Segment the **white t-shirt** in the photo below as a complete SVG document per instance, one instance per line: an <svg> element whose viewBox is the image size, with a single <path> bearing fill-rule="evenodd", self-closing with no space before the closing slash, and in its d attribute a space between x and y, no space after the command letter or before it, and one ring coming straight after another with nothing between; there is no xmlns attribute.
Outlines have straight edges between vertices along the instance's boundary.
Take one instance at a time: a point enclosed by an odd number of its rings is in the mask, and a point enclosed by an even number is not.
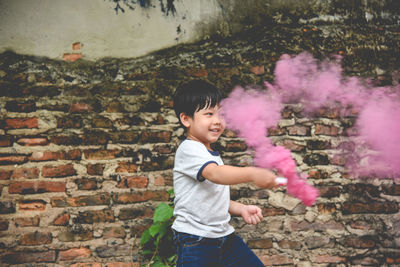
<svg viewBox="0 0 400 267"><path fill-rule="evenodd" d="M209 238L219 238L231 234L235 230L229 223L231 218L229 213L230 193L229 186L216 184L202 177L201 173L205 166L211 163L215 163L223 166L223 162L218 152L210 151L201 143L190 139L186 139L181 143L176 152L173 173L175 200L174 214L176 218L172 226L173 229L177 231Z"/></svg>

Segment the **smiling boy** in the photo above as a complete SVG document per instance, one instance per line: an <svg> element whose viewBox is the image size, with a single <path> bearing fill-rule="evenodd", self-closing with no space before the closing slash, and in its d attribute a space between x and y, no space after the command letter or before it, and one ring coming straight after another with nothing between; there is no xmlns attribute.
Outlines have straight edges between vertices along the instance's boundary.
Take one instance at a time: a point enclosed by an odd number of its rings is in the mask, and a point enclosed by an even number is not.
<svg viewBox="0 0 400 267"><path fill-rule="evenodd" d="M253 205L246 205L230 200L229 185L252 182L260 188L272 188L277 186L275 181L276 175L269 170L253 167L237 167L224 164L218 152L212 150L211 144L217 141L225 129L225 124L220 115L220 102L223 96L217 87L203 80L192 80L180 86L176 91L174 97L174 108L180 122L186 129L186 138L179 146L176 152L173 173L175 200L174 214L176 218L172 226L177 247L177 267L188 266L264 266L258 258L248 247L238 235L234 234L234 229L229 223L232 214L241 216L246 223L255 225L262 220L261 208Z"/></svg>

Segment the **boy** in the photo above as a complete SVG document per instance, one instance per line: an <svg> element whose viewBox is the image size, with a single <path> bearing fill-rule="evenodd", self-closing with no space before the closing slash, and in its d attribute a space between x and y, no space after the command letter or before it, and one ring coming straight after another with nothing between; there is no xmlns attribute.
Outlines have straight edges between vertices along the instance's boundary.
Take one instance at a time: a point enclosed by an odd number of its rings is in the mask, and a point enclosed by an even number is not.
<svg viewBox="0 0 400 267"><path fill-rule="evenodd" d="M274 173L268 170L254 167L237 167L224 165L218 152L212 150L210 145L218 140L225 128L224 122L219 115L219 103L222 98L221 92L213 85L202 80L193 80L180 86L176 91L174 97L174 109L181 123L186 129L186 138L179 146L176 153L173 173L175 200L174 214L176 218L172 226L175 241L177 245L177 267L194 266L198 267L225 266L264 266L258 258L248 247L241 238L234 234L234 228L229 225L230 215L240 215L246 223L255 225L260 222L262 218L261 209L252 205L246 205L230 200L229 185L251 182L262 188L272 188L277 186Z"/></svg>

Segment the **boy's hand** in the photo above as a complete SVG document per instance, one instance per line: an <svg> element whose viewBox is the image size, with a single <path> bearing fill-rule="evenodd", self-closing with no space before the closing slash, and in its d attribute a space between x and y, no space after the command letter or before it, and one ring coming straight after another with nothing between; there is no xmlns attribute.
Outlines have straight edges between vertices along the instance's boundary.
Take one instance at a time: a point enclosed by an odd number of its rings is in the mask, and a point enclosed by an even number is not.
<svg viewBox="0 0 400 267"><path fill-rule="evenodd" d="M253 167L251 171L252 175L251 174L252 180L255 185L261 188L273 188L278 186L277 182L275 180L277 176L272 172L266 169Z"/></svg>
<svg viewBox="0 0 400 267"><path fill-rule="evenodd" d="M261 210L259 207L252 205L245 205L242 210L241 215L244 220L247 224L257 225L262 219L263 218Z"/></svg>

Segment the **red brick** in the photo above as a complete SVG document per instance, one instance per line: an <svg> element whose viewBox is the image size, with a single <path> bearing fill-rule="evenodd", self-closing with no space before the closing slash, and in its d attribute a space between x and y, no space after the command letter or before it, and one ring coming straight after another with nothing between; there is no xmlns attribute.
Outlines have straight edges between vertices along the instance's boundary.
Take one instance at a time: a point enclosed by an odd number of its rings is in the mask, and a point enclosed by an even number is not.
<svg viewBox="0 0 400 267"><path fill-rule="evenodd" d="M28 211L42 211L46 209L46 202L42 200L23 200L19 202L19 210Z"/></svg>
<svg viewBox="0 0 400 267"><path fill-rule="evenodd" d="M82 58L83 57L82 53L64 53L63 58L66 61L73 62Z"/></svg>
<svg viewBox="0 0 400 267"><path fill-rule="evenodd" d="M146 188L148 185L149 181L147 177L139 176L136 177L134 176L130 177L126 177L121 180L118 184L117 187L120 188Z"/></svg>
<svg viewBox="0 0 400 267"><path fill-rule="evenodd" d="M323 107L325 108L319 108L321 109L317 110L316 115L322 117L333 119L335 119L339 118L339 110L335 108L329 108Z"/></svg>
<svg viewBox="0 0 400 267"><path fill-rule="evenodd" d="M36 217L26 217L14 218L15 225L18 227L26 227L39 226L40 221L40 217L38 216L34 216Z"/></svg>
<svg viewBox="0 0 400 267"><path fill-rule="evenodd" d="M138 262L108 262L106 265L106 267L139 267L140 265L140 263Z"/></svg>
<svg viewBox="0 0 400 267"><path fill-rule="evenodd" d="M72 248L64 251L60 251L59 254L59 260L62 261L68 261L77 259L88 258L91 256L91 252L90 249L83 247L79 247L81 248Z"/></svg>
<svg viewBox="0 0 400 267"><path fill-rule="evenodd" d="M77 173L72 164L68 164L66 165L60 165L56 166L50 165L43 166L42 171L42 176L45 177L62 177L73 176L77 174Z"/></svg>
<svg viewBox="0 0 400 267"><path fill-rule="evenodd" d="M265 68L262 64L261 66L254 66L250 68L250 70L253 74L257 75L261 75L265 73Z"/></svg>
<svg viewBox="0 0 400 267"><path fill-rule="evenodd" d="M294 231L307 231L312 230L316 231L337 230L343 230L344 226L340 223L337 222L333 220L329 220L331 221L323 222L316 222L310 223L306 221L302 221L298 222L299 221L292 221L290 225L291 225L291 229Z"/></svg>
<svg viewBox="0 0 400 267"><path fill-rule="evenodd" d="M391 264L400 264L400 257L387 257L386 259L386 263Z"/></svg>
<svg viewBox="0 0 400 267"><path fill-rule="evenodd" d="M143 143L168 143L171 141L171 137L172 133L169 131L160 131L158 132L143 132L141 136L141 140L139 140Z"/></svg>
<svg viewBox="0 0 400 267"><path fill-rule="evenodd" d="M9 193L12 194L32 194L50 192L65 192L66 188L66 183L64 182L46 181L25 181L23 182L18 182L10 184L9 189Z"/></svg>
<svg viewBox="0 0 400 267"><path fill-rule="evenodd" d="M124 227L118 226L114 226L116 227L106 227L103 232L103 237L104 239L115 238L125 238L126 234Z"/></svg>
<svg viewBox="0 0 400 267"><path fill-rule="evenodd" d="M87 167L87 174L92 175L103 175L103 173L105 166L104 164L88 164Z"/></svg>
<svg viewBox="0 0 400 267"><path fill-rule="evenodd" d="M82 128L83 124L82 118L79 116L67 116L69 117L58 118L57 121L57 128L76 128L74 129Z"/></svg>
<svg viewBox="0 0 400 267"><path fill-rule="evenodd" d="M5 122L5 129L13 129L32 128L38 128L38 119L36 118L14 118L12 119L6 119Z"/></svg>
<svg viewBox="0 0 400 267"><path fill-rule="evenodd" d="M15 202L13 201L1 201L0 204L0 214L8 214L15 213L16 211L15 206Z"/></svg>
<svg viewBox="0 0 400 267"><path fill-rule="evenodd" d="M56 258L56 252L53 250L48 250L50 251L40 252L25 251L19 252L9 252L3 255L1 259L1 262L5 263L14 264L31 263L48 262L55 262Z"/></svg>
<svg viewBox="0 0 400 267"><path fill-rule="evenodd" d="M227 143L225 147L225 151L229 152L233 152L246 151L247 149L247 145L243 142L237 141L239 142L233 142Z"/></svg>
<svg viewBox="0 0 400 267"><path fill-rule="evenodd" d="M88 145L104 145L108 143L109 138L107 133L98 131L98 132L85 133L82 138L83 144Z"/></svg>
<svg viewBox="0 0 400 267"><path fill-rule="evenodd" d="M45 244L50 244L52 241L52 234L49 232L41 232L35 231L35 232L23 234L21 238L21 245L26 246L33 246Z"/></svg>
<svg viewBox="0 0 400 267"><path fill-rule="evenodd" d="M72 44L72 49L75 50L80 50L83 46L84 45L80 42L76 42Z"/></svg>
<svg viewBox="0 0 400 267"><path fill-rule="evenodd" d="M72 267L102 267L102 263L95 263L91 262L93 263L75 263L69 266Z"/></svg>
<svg viewBox="0 0 400 267"><path fill-rule="evenodd" d="M106 193L101 193L103 194L96 195L92 195L75 197L71 197L66 200L69 205L70 206L74 207L87 206L110 205L110 199L111 199L110 195Z"/></svg>
<svg viewBox="0 0 400 267"><path fill-rule="evenodd" d="M43 146L48 144L48 140L45 138L20 138L22 139L18 139L17 142L18 144L26 146Z"/></svg>
<svg viewBox="0 0 400 267"><path fill-rule="evenodd" d="M281 128L277 127L270 127L272 128L268 128L268 136L278 136L283 135L285 134L285 130Z"/></svg>
<svg viewBox="0 0 400 267"><path fill-rule="evenodd" d="M139 207L137 208L122 208L119 213L118 216L119 219L122 220L140 219L145 218L152 218L154 213L154 209L150 208L143 207Z"/></svg>
<svg viewBox="0 0 400 267"><path fill-rule="evenodd" d="M51 142L58 145L79 145L82 143L82 139L80 137L74 136L67 136L59 135L61 136L56 136L50 137Z"/></svg>
<svg viewBox="0 0 400 267"><path fill-rule="evenodd" d="M385 194L390 195L396 196L400 196L400 186L399 184L395 184L393 185L387 186L383 188L383 189L385 193Z"/></svg>
<svg viewBox="0 0 400 267"><path fill-rule="evenodd" d="M135 164L130 162L120 162L117 167L116 170L117 173L133 173L137 172L138 168L139 167Z"/></svg>
<svg viewBox="0 0 400 267"><path fill-rule="evenodd" d="M103 209L105 210L90 210L82 212L79 212L78 217L74 218L74 222L76 223L85 224L102 223L107 222L114 222L115 220L114 214L112 210L108 209Z"/></svg>
<svg viewBox="0 0 400 267"><path fill-rule="evenodd" d="M346 262L346 258L344 257L328 255L317 255L319 256L315 256L313 262L318 263L342 263Z"/></svg>
<svg viewBox="0 0 400 267"><path fill-rule="evenodd" d="M0 156L0 165L8 165L21 164L27 162L28 158L25 156Z"/></svg>
<svg viewBox="0 0 400 267"><path fill-rule="evenodd" d="M169 154L173 153L175 149L171 146L168 144L166 145L155 145L153 149L154 152L162 154Z"/></svg>
<svg viewBox="0 0 400 267"><path fill-rule="evenodd" d="M323 248L332 248L335 246L335 242L334 242L327 236L310 236L305 239L305 243L308 249Z"/></svg>
<svg viewBox="0 0 400 267"><path fill-rule="evenodd" d="M130 235L133 236L141 236L143 233L145 231L151 226L148 221L141 221L140 225L138 224L131 225L130 230Z"/></svg>
<svg viewBox="0 0 400 267"><path fill-rule="evenodd" d="M9 221L6 219L1 219L0 217L0 231L4 231L8 230L9 225Z"/></svg>
<svg viewBox="0 0 400 267"><path fill-rule="evenodd" d="M331 159L331 161L330 159L331 164L341 166L345 166L345 165L348 160L348 156L350 155L342 154L335 154Z"/></svg>
<svg viewBox="0 0 400 267"><path fill-rule="evenodd" d="M273 243L271 238L261 238L259 239L251 239L247 241L249 247L253 249L267 249L272 248Z"/></svg>
<svg viewBox="0 0 400 267"><path fill-rule="evenodd" d="M291 126L287 127L287 128L289 135L300 136L306 136L310 135L310 127L305 126L295 125L296 126Z"/></svg>
<svg viewBox="0 0 400 267"><path fill-rule="evenodd" d="M323 172L322 172L319 170L312 170L308 172L308 177L312 179L323 179L327 178L327 174Z"/></svg>
<svg viewBox="0 0 400 267"><path fill-rule="evenodd" d="M14 179L22 179L20 178L27 179L32 179L39 178L39 169L37 168L18 168L13 171L11 178Z"/></svg>
<svg viewBox="0 0 400 267"><path fill-rule="evenodd" d="M399 211L399 207L397 203L389 202L374 202L364 203L348 202L344 202L342 205L342 213L346 215L347 214L362 214L366 213L379 214L391 214L396 213Z"/></svg>
<svg viewBox="0 0 400 267"><path fill-rule="evenodd" d="M98 188L96 179L86 178L78 178L80 179L75 179L75 183L78 187L79 190L95 190Z"/></svg>
<svg viewBox="0 0 400 267"><path fill-rule="evenodd" d="M302 245L301 246L301 242L290 240L282 240L278 242L278 246L283 249L287 249L300 250Z"/></svg>
<svg viewBox="0 0 400 267"><path fill-rule="evenodd" d="M167 201L169 197L168 193L164 191L139 191L141 192L127 193L117 194L113 195L113 200L115 203L122 204L127 204L141 202L145 202L150 200L161 201Z"/></svg>
<svg viewBox="0 0 400 267"><path fill-rule="evenodd" d="M363 220L355 220L357 221L352 221L349 223L350 227L354 229L367 230L371 230L373 229L372 225L367 222Z"/></svg>
<svg viewBox="0 0 400 267"><path fill-rule="evenodd" d="M341 193L341 190L339 186L324 186L326 187L322 187L318 188L320 192L320 196L326 198L339 197Z"/></svg>
<svg viewBox="0 0 400 267"><path fill-rule="evenodd" d="M339 128L335 126L324 125L320 124L316 124L315 127L315 134L318 135L324 135L333 136L337 136L339 132Z"/></svg>
<svg viewBox="0 0 400 267"><path fill-rule="evenodd" d="M77 232L72 230L67 231L63 232L60 232L57 237L59 241L64 242L68 242L85 241L92 240L93 238L93 233L91 230L85 229Z"/></svg>
<svg viewBox="0 0 400 267"><path fill-rule="evenodd" d="M12 175L12 171L10 170L4 170L0 169L0 180L6 180L10 179L11 175Z"/></svg>
<svg viewBox="0 0 400 267"><path fill-rule="evenodd" d="M72 113L85 113L93 110L93 109L89 104L85 103L73 103L75 104L71 104L69 112L70 111Z"/></svg>
<svg viewBox="0 0 400 267"><path fill-rule="evenodd" d="M285 213L285 209L281 208L265 207L264 208L263 206L262 211L263 216L271 216L284 215Z"/></svg>
<svg viewBox="0 0 400 267"><path fill-rule="evenodd" d="M14 138L11 136L1 135L0 138L0 147L8 147L12 146Z"/></svg>
<svg viewBox="0 0 400 267"><path fill-rule="evenodd" d="M91 149L89 150L84 150L84 153L85 159L90 160L102 160L113 159L120 155L121 151L117 150L95 150Z"/></svg>
<svg viewBox="0 0 400 267"><path fill-rule="evenodd" d="M372 236L360 236L362 237L356 236L348 236L350 237L346 237L344 241L345 246L349 247L358 248L372 248L376 246L375 238Z"/></svg>
<svg viewBox="0 0 400 267"><path fill-rule="evenodd" d="M237 138L237 134L233 131L228 129L225 129L224 133L223 131L223 136L231 138Z"/></svg>
<svg viewBox="0 0 400 267"><path fill-rule="evenodd" d="M116 257L121 256L130 256L132 252L132 246L129 244L111 244L107 245L103 245L96 247L96 251L98 256L102 258Z"/></svg>
<svg viewBox="0 0 400 267"><path fill-rule="evenodd" d="M113 113L121 113L125 112L125 110L123 106L120 102L111 102L111 104L110 102L106 108L106 112Z"/></svg>
<svg viewBox="0 0 400 267"><path fill-rule="evenodd" d="M77 160L81 159L81 151L76 149L75 150L65 151L59 151L55 152L49 151L39 152L41 151L35 152L33 152L31 156L29 158L30 161L43 161L64 160Z"/></svg>
<svg viewBox="0 0 400 267"><path fill-rule="evenodd" d="M53 225L58 226L64 226L68 225L70 219L70 215L67 213L62 213L53 220Z"/></svg>
<svg viewBox="0 0 400 267"><path fill-rule="evenodd" d="M284 255L263 255L259 257L262 262L265 266L280 265L293 265L293 261L291 258Z"/></svg>
<svg viewBox="0 0 400 267"><path fill-rule="evenodd" d="M188 69L185 71L187 75L195 77L207 77L208 75L208 71L205 69Z"/></svg>
<svg viewBox="0 0 400 267"><path fill-rule="evenodd" d="M297 143L296 141L292 140L284 139L286 140L280 141L282 142L277 142L277 145L280 145L294 152L300 152L304 150L305 150L305 146Z"/></svg>
<svg viewBox="0 0 400 267"><path fill-rule="evenodd" d="M319 214L332 214L336 212L336 205L333 203L318 203L318 210Z"/></svg>
<svg viewBox="0 0 400 267"><path fill-rule="evenodd" d="M168 185L171 186L173 185L173 181L171 176L167 175L169 176L159 176L155 177L154 184L156 186L164 186Z"/></svg>

